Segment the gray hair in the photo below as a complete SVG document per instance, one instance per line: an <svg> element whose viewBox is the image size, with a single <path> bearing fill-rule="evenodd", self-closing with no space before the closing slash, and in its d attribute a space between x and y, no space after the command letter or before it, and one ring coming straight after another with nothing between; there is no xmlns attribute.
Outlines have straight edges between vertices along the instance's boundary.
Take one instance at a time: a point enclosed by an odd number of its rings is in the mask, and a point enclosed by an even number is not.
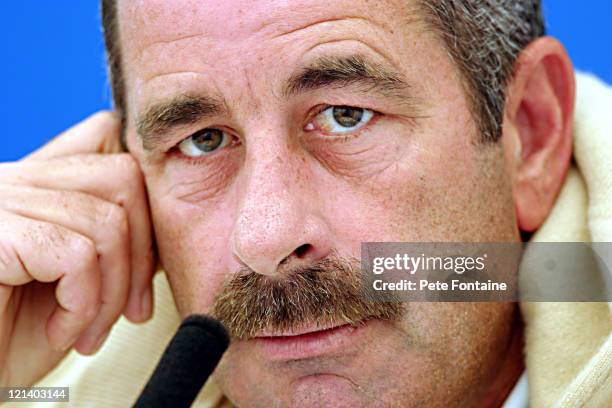
<svg viewBox="0 0 612 408"><path fill-rule="evenodd" d="M442 39L449 53L461 72L465 90L469 98L472 114L482 134L482 141L497 141L501 136L507 84L513 75L515 62L518 55L531 41L545 33L540 0L417 0L426 19ZM124 128L126 119L125 94L119 40L116 0L101 0L102 17L109 70L115 106Z"/></svg>
<svg viewBox="0 0 612 408"><path fill-rule="evenodd" d="M540 0L420 0L422 10L431 26L435 28L462 74L465 90L469 98L473 116L481 132L483 141L496 141L501 137L507 85L513 75L515 62L520 52L533 40L545 34Z"/></svg>

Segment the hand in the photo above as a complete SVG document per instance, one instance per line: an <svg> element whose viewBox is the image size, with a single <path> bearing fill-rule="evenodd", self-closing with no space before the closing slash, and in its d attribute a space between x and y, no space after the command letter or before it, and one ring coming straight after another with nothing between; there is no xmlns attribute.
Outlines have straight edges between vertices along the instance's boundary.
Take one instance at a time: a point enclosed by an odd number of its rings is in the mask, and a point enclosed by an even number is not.
<svg viewBox="0 0 612 408"><path fill-rule="evenodd" d="M120 152L118 120L111 112L101 112L87 119L19 162L0 164L0 386L26 386L38 380L58 363L71 347L84 354L91 354L99 349L116 321L122 313L133 322L146 321L152 314L152 278L155 266L151 225L143 177L136 161L128 154Z"/></svg>

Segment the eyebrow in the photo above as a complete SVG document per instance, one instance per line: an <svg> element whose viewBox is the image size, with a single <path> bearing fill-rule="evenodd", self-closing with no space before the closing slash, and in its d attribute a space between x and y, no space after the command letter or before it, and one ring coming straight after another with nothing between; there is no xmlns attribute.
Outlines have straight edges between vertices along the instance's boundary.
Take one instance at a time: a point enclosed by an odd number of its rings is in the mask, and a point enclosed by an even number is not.
<svg viewBox="0 0 612 408"><path fill-rule="evenodd" d="M383 96L396 99L402 103L413 103L405 91L410 86L395 72L385 68L379 64L371 62L361 55L350 56L331 56L321 57L308 66L289 78L284 89L284 96L288 98L300 93L328 87L339 87L351 85L364 86L363 92L377 92ZM157 102L146 108L137 120L137 131L141 138L143 148L148 151L153 151L164 145L167 139L165 133L174 128L180 126L194 124L204 119L228 114L227 104L221 99L205 95L179 95L168 100Z"/></svg>
<svg viewBox="0 0 612 408"><path fill-rule="evenodd" d="M208 96L200 96L180 95L169 100L158 102L148 107L140 117L137 122L137 132L141 137L144 150L153 151L165 142L164 133L178 126L194 124L206 118L226 114L227 112L226 104L216 98Z"/></svg>
<svg viewBox="0 0 612 408"><path fill-rule="evenodd" d="M291 96L299 93L327 87L339 87L351 85L363 85L366 92L376 92L388 97L406 98L405 91L409 87L399 74L386 68L379 64L371 62L361 55L353 55L351 56L328 56L319 58L312 64L290 78L284 92L285 96Z"/></svg>

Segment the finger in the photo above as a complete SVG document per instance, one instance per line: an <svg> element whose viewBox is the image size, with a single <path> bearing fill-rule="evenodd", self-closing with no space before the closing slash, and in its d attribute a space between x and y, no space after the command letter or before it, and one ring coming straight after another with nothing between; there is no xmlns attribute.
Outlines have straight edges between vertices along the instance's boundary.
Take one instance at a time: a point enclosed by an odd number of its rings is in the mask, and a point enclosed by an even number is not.
<svg viewBox="0 0 612 408"><path fill-rule="evenodd" d="M77 349L86 354L94 352L101 346L100 342L116 321L126 305L130 282L129 230L127 215L123 208L115 204L81 192L69 191L49 190L25 186L12 186L0 185L0 197L4 197L0 204L0 208L25 217L60 225L91 239L99 256L99 263L102 273L101 308L93 323L79 339Z"/></svg>
<svg viewBox="0 0 612 408"><path fill-rule="evenodd" d="M48 189L81 191L121 205L127 211L130 231L131 272L130 292L125 314L130 320L138 322L148 319L152 312L152 278L154 270L154 259L152 239L152 231L143 177L138 164L129 154L117 154L115 155L82 155L44 161L34 161L0 164L0 183L29 185Z"/></svg>
<svg viewBox="0 0 612 408"><path fill-rule="evenodd" d="M78 154L95 153L117 153L121 151L120 136L120 124L116 114L108 111L102 111L92 115L83 121L64 132L42 147L24 158L23 160L44 160Z"/></svg>
<svg viewBox="0 0 612 408"><path fill-rule="evenodd" d="M56 288L56 297L58 305L49 318L46 330L49 343L59 350L66 350L89 325L94 320L100 305L100 271L94 244L87 238L61 226L26 218L0 210L0 284L12 286L20 285L34 280L44 282L59 281Z"/></svg>

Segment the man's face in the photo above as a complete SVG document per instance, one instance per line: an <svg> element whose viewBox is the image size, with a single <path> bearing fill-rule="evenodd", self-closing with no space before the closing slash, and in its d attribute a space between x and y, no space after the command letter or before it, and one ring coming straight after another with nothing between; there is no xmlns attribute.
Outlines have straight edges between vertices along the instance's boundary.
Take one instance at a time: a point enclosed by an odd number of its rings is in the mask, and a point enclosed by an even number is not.
<svg viewBox="0 0 612 408"><path fill-rule="evenodd" d="M139 0L119 2L121 45L126 78L128 115L128 146L140 162L146 178L161 261L166 270L181 314L210 313L222 286L240 270L247 269L269 281L282 281L291 270L304 269L333 255L343 259L359 258L361 242L510 241L518 239L509 178L501 145L479 145L479 137L458 72L444 48L409 1L326 0L248 1ZM398 321L370 319L356 329L346 328L295 337L235 339L214 375L223 390L238 406L378 406L439 406L469 401L483 391L500 362L510 335L513 307L506 304L408 303ZM318 329L312 321L284 333L264 331L259 336L302 333Z"/></svg>

